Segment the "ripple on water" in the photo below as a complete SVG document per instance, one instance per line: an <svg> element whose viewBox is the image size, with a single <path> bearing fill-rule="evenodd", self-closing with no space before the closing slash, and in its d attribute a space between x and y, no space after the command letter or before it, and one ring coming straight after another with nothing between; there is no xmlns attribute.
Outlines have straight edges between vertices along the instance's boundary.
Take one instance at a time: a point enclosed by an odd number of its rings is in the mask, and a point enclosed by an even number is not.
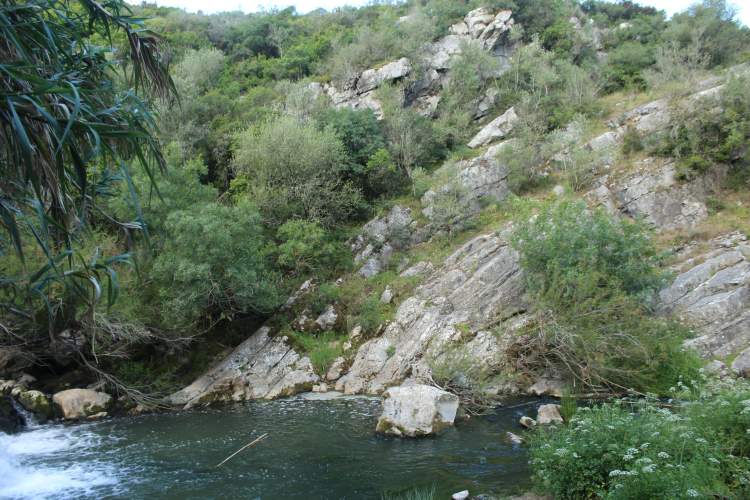
<svg viewBox="0 0 750 500"><path fill-rule="evenodd" d="M240 404L232 407L110 420L73 426L47 426L12 436L0 435L0 498L153 498L168 499L241 498L296 499L379 499L383 491L436 484L440 495L467 488L474 493L490 492L509 493L527 485L526 456L522 449L515 449L503 442L505 432L516 427L517 417L511 410L502 410L492 417L472 419L434 439L402 440L380 436L373 432L381 404L379 400L365 398L312 401L298 399ZM217 469L215 465L263 432L270 437Z"/></svg>

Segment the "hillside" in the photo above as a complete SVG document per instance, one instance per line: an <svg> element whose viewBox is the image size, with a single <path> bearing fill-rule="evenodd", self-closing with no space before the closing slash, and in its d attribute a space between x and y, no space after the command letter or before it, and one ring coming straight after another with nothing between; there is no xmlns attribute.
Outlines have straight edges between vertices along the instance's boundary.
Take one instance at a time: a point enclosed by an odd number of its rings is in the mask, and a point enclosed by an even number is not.
<svg viewBox="0 0 750 500"><path fill-rule="evenodd" d="M387 406L399 391L429 385L456 396L464 413L477 415L514 395L548 396L568 400L694 398L707 410L724 398L733 404L732 433L747 423L745 378L750 376L750 91L750 29L737 23L725 1L705 1L667 20L661 11L629 2L425 0L298 14L292 9L255 14L197 14L145 4L132 8L158 36L178 101L139 91L135 112L153 110L153 141L134 139L155 149L156 168L138 151L111 158L87 155L88 169L71 187L95 186L66 198L76 210L57 219L55 196L16 207L1 248L0 373L2 390L29 410L53 415L65 406L47 395L72 388L87 388L107 401L85 414L143 412L317 393L384 396ZM748 449L746 432L735 446L717 438L716 467L696 491L742 497ZM594 495L587 485L571 494L545 474L566 468L542 451L559 435L539 433L531 445L532 456L549 464L534 467L543 491L563 499ZM687 479L671 475L640 498L656 498ZM615 494L614 464L596 494ZM118 32L112 37L113 57L133 42ZM112 74L112 87L129 93L128 81ZM413 435L389 421L385 432ZM7 168L15 151L0 157Z"/></svg>

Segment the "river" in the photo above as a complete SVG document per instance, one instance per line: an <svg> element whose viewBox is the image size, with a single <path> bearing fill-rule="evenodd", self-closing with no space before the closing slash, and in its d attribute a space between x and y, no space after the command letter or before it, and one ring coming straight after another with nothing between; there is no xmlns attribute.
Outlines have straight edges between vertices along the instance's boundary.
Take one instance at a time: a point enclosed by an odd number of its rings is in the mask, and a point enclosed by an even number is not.
<svg viewBox="0 0 750 500"><path fill-rule="evenodd" d="M506 443L505 432L516 431L519 416L534 413L532 402L514 401L488 415L464 421L435 438L403 440L375 435L374 430L381 404L379 399L357 397L322 400L299 397L285 400L253 402L220 408L122 418L68 425L52 424L35 426L16 434L0 434L0 498L97 499L101 498L160 499L380 499L384 493L398 493L413 488L436 488L438 498L450 498L450 493L466 489L473 493L511 494L528 489L529 475L525 450ZM269 437L217 468L219 462L263 432Z"/></svg>

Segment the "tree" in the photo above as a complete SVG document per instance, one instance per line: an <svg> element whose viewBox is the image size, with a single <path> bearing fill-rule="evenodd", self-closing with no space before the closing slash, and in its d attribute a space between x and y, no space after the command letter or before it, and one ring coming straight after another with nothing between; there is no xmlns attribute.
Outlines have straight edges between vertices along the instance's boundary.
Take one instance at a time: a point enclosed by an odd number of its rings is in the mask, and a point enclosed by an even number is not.
<svg viewBox="0 0 750 500"><path fill-rule="evenodd" d="M282 117L273 121L252 127L238 135L233 168L239 176L232 185L236 188L243 184L246 193L259 205L266 223L278 227L289 219L298 218L318 222L327 227L339 225L350 219L358 211L361 201L361 194L353 185L342 178L341 173L347 162L343 144L331 129L322 130L312 121L302 123L290 117Z"/></svg>

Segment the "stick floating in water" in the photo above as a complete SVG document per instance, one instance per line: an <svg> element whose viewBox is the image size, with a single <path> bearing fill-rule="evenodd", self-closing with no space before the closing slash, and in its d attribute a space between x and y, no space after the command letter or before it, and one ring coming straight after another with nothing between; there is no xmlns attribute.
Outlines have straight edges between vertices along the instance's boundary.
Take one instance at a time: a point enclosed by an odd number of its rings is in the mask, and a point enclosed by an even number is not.
<svg viewBox="0 0 750 500"><path fill-rule="evenodd" d="M222 462L215 466L217 468L223 465L227 462L232 458L246 449L252 446L265 439L269 435L266 433L265 433L254 440L245 445L241 448L223 460Z"/></svg>

